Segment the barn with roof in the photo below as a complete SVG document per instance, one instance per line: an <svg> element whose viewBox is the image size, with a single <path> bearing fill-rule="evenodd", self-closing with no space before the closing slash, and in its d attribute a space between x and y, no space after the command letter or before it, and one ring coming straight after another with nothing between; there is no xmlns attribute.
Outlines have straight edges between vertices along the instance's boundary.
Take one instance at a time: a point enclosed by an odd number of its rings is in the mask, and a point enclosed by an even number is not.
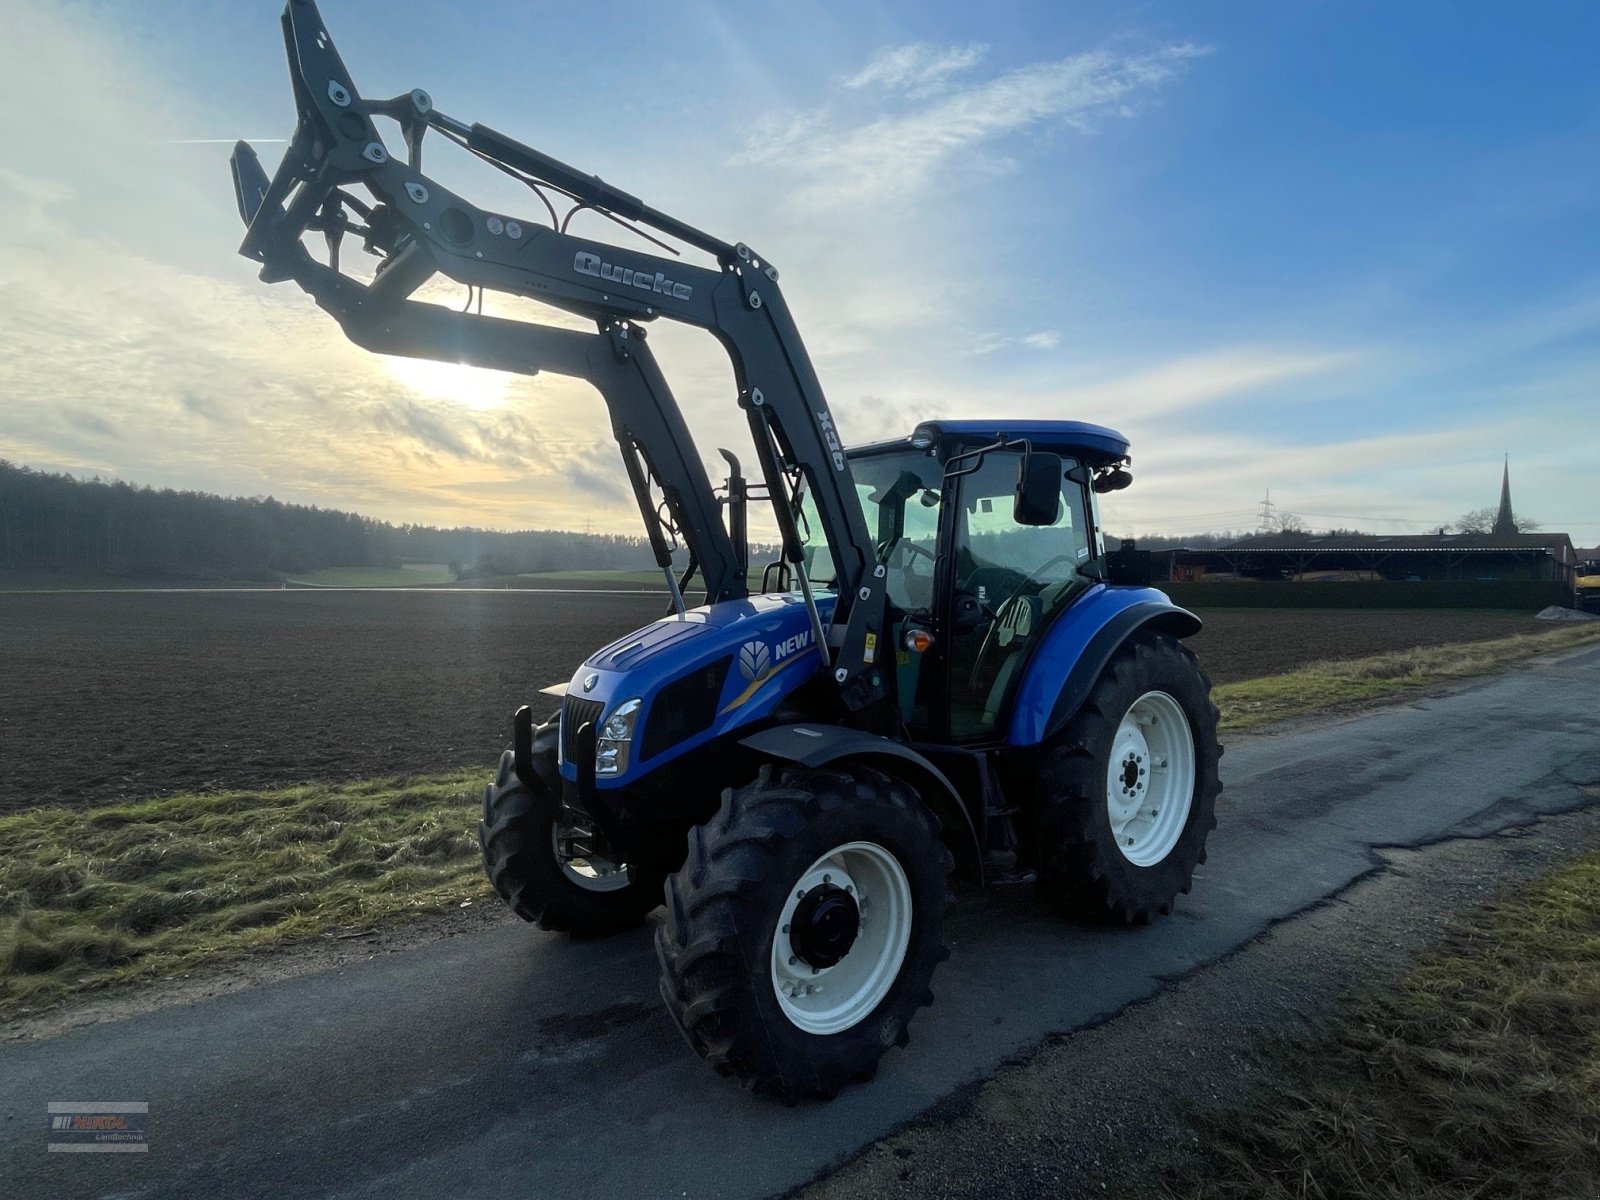
<svg viewBox="0 0 1600 1200"><path fill-rule="evenodd" d="M1214 573L1268 580L1321 578L1472 581L1537 580L1573 584L1578 558L1567 533L1440 533L1423 535L1309 534L1254 535L1215 549L1174 549L1155 552L1155 560L1168 559L1168 578L1197 578Z"/></svg>
<svg viewBox="0 0 1600 1200"><path fill-rule="evenodd" d="M1154 552L1153 571L1171 580L1198 580L1215 575L1262 580L1541 581L1574 585L1582 559L1566 533L1520 532L1512 507L1508 462L1503 471L1499 503L1492 526L1486 531L1408 535L1291 532L1253 535L1220 547L1203 549L1176 548Z"/></svg>

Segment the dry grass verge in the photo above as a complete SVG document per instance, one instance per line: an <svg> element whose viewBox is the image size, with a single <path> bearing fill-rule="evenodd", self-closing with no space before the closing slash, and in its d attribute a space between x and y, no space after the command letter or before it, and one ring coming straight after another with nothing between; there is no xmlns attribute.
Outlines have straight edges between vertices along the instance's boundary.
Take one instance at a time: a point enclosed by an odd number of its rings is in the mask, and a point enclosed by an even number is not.
<svg viewBox="0 0 1600 1200"><path fill-rule="evenodd" d="M1315 663L1289 673L1221 685L1214 689L1214 698L1222 713L1221 730L1236 731L1349 703L1367 701L1454 680L1484 674L1514 662L1600 640L1600 622L1584 622L1571 627L1486 641L1423 647L1352 660Z"/></svg>
<svg viewBox="0 0 1600 1200"><path fill-rule="evenodd" d="M1469 1197L1593 1196L1600 1174L1600 858L1593 855L1508 895L1462 920L1399 987L1352 1002L1321 1032L1269 1054L1267 1080L1236 1108L1200 1120L1204 1157L1168 1178L1168 1195L1193 1200L1322 1200L1356 1196L1378 1200L1465 1200Z"/></svg>
<svg viewBox="0 0 1600 1200"><path fill-rule="evenodd" d="M436 911L489 896L476 845L477 794L482 772L418 780L374 780L344 785L308 785L272 791L182 795L84 812L41 808L0 817L0 1014L5 1017L108 983L181 972L200 963L335 931L360 929L418 912Z"/></svg>

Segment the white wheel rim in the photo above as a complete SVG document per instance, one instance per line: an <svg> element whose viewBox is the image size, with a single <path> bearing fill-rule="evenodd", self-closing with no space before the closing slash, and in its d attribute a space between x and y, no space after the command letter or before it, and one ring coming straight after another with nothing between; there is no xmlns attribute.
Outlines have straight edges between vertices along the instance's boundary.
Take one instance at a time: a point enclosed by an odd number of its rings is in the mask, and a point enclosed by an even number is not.
<svg viewBox="0 0 1600 1200"><path fill-rule="evenodd" d="M1187 823L1192 806L1195 778L1194 738L1186 715L1172 695L1152 690L1137 698L1125 713L1113 738L1106 774L1106 803L1112 834L1123 857L1138 867L1159 865L1175 847Z"/></svg>
<svg viewBox="0 0 1600 1200"><path fill-rule="evenodd" d="M815 1035L830 1035L850 1029L868 1017L885 998L897 978L910 944L913 911L910 884L894 854L874 843L859 841L842 845L817 859L792 886L773 933L770 973L775 994L784 1014L799 1029ZM788 930L803 897L813 889L827 885L843 889L856 900L861 918L857 934L846 955L832 966L815 968L795 953Z"/></svg>
<svg viewBox="0 0 1600 1200"><path fill-rule="evenodd" d="M559 824L552 824L552 851L565 877L578 886L593 892L610 892L620 890L628 885L629 879L625 864L617 864L602 858L569 857L563 854Z"/></svg>

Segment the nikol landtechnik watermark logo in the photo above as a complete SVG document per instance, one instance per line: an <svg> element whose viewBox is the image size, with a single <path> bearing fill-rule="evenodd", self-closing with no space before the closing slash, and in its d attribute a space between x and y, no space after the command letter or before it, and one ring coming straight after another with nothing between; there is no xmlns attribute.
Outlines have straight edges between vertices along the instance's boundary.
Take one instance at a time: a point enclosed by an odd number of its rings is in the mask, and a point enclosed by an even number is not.
<svg viewBox="0 0 1600 1200"><path fill-rule="evenodd" d="M47 1150L51 1152L104 1153L147 1152L148 1102L121 1101L117 1102L47 1102L48 1132Z"/></svg>

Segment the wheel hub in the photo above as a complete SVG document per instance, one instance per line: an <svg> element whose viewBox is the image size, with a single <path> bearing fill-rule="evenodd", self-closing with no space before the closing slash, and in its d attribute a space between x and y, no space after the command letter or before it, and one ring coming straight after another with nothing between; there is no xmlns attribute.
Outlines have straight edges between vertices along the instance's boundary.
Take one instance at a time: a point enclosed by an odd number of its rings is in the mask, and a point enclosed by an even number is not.
<svg viewBox="0 0 1600 1200"><path fill-rule="evenodd" d="M1195 781L1195 757L1193 735L1183 709L1170 694L1154 689L1138 697L1125 713L1114 734L1106 772L1106 808L1112 836L1119 851L1135 866L1149 867L1165 859L1184 831L1193 800Z"/></svg>
<svg viewBox="0 0 1600 1200"><path fill-rule="evenodd" d="M1141 779L1145 772L1142 755L1134 751L1130 750L1123 759L1122 766L1122 781L1124 792L1131 795L1142 787Z"/></svg>
<svg viewBox="0 0 1600 1200"><path fill-rule="evenodd" d="M790 942L794 955L812 967L821 970L837 965L848 954L860 931L860 911L854 895L829 882L809 889L801 898L790 921Z"/></svg>

